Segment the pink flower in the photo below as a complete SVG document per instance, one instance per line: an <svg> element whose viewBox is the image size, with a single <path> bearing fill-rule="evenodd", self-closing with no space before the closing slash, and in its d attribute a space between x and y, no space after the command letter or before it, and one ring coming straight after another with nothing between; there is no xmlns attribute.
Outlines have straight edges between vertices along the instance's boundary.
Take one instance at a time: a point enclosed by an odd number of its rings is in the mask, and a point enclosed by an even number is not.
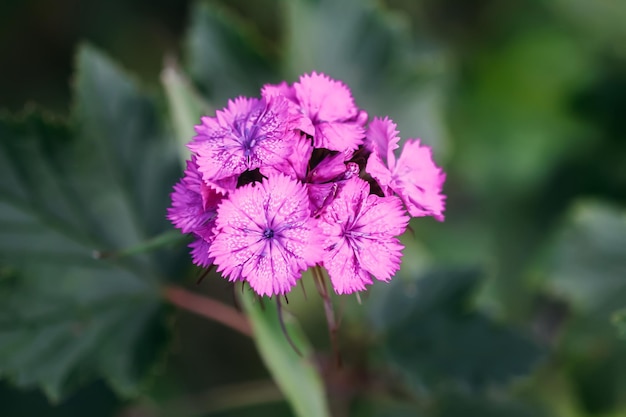
<svg viewBox="0 0 626 417"><path fill-rule="evenodd" d="M310 119L304 115L299 105L294 88L284 81L276 85L268 84L264 85L261 91L261 95L266 99L281 95L287 99L289 104L289 111L293 116L296 122L297 128L309 136L313 136L315 133L315 129Z"/></svg>
<svg viewBox="0 0 626 417"><path fill-rule="evenodd" d="M323 263L328 272L335 290L339 294L350 293L362 290L373 281L371 276L383 281L388 281L399 268L402 246L397 237L405 231L409 220L402 206L402 202L396 196L382 197L369 194L369 184L360 178L354 177L346 181L336 197L323 213L320 219L320 227L325 237Z"/></svg>
<svg viewBox="0 0 626 417"><path fill-rule="evenodd" d="M212 261L208 256L208 249L213 238L212 231L217 213L217 208L223 197L205 184L202 180L195 156L188 162L184 177L174 186L174 191L171 196L173 205L168 209L168 219L184 233L193 233L197 239L189 245L192 249L192 257L195 264L206 267L210 265Z"/></svg>
<svg viewBox="0 0 626 417"><path fill-rule="evenodd" d="M394 153L399 139L395 124L388 118L383 119L375 118L371 123L368 130L366 144L372 151L366 166L366 171L375 178L385 194L390 195L394 192L402 198L410 214L415 217L431 216L440 221L444 221L445 197L441 192L445 179L445 174L433 161L430 146L421 146L419 140L409 140L405 143L400 157L396 160Z"/></svg>
<svg viewBox="0 0 626 417"><path fill-rule="evenodd" d="M398 143L400 139L398 135L397 126L394 122L387 117L383 118L375 117L368 127L367 133L364 145L371 152L375 152L386 162L390 160L395 160L394 150L399 147Z"/></svg>
<svg viewBox="0 0 626 417"><path fill-rule="evenodd" d="M217 183L221 180L227 180L228 184L232 184L232 178L241 174L245 171L283 163L292 151L292 143L295 137L297 125L286 98L278 95L267 99L259 99L240 97L228 103L228 107L216 113L216 117L203 117L201 125L196 126L197 135L188 146L191 151L197 154L199 169L207 183Z"/></svg>
<svg viewBox="0 0 626 417"><path fill-rule="evenodd" d="M171 195L172 201L172 205L168 210L167 218L178 228L184 233L199 233L207 228L211 228L217 212L217 207L222 198L222 196L212 190L203 183L195 157L187 161L187 166L184 176L174 187L174 191Z"/></svg>
<svg viewBox="0 0 626 417"><path fill-rule="evenodd" d="M364 126L367 116L355 106L350 90L340 81L333 80L325 75L314 73L301 76L299 82L294 84L295 96L303 114L310 119L314 127L314 147L319 148L325 148L342 152L356 150L363 141L364 135Z"/></svg>
<svg viewBox="0 0 626 417"><path fill-rule="evenodd" d="M213 263L214 259L209 256L209 250L213 239L207 239L199 237L189 244L191 251L192 262L196 265L202 267L207 268Z"/></svg>
<svg viewBox="0 0 626 417"><path fill-rule="evenodd" d="M330 204L335 197L345 181L354 176L358 176L360 170L357 164L353 162L345 162L345 154L341 153L337 153L334 155L328 155L323 159L312 169L307 177L307 186L311 203L311 208L314 216L320 213L326 206Z"/></svg>
<svg viewBox="0 0 626 417"><path fill-rule="evenodd" d="M238 188L219 206L214 240L209 251L220 271L231 280L246 280L259 295L285 294L294 286L302 271L320 261L322 256L322 238L317 228L317 222L310 217L309 201L306 189L303 184L284 175L272 175L261 183L251 184Z"/></svg>
<svg viewBox="0 0 626 417"><path fill-rule="evenodd" d="M302 180L306 177L310 160L313 150L310 138L304 135L300 135L295 138L294 139L292 151L285 161L279 164L262 168L260 170L263 175L267 177L273 173L282 173L288 175L293 179Z"/></svg>

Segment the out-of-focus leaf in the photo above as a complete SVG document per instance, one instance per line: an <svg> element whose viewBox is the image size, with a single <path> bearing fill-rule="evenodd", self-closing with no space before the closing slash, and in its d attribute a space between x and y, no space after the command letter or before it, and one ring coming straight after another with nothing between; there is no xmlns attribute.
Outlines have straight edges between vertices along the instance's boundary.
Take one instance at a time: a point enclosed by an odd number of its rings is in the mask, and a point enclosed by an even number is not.
<svg viewBox="0 0 626 417"><path fill-rule="evenodd" d="M563 20L571 22L577 30L572 34L579 35L588 43L591 41L607 48L617 48L621 47L626 39L626 28L623 23L626 19L626 3L618 1L598 1L590 2L583 0L559 0L552 2L547 2Z"/></svg>
<svg viewBox="0 0 626 417"><path fill-rule="evenodd" d="M40 386L53 400L58 400L80 384L97 377L104 377L120 395L134 394L160 349L164 328L158 316L161 311L158 280L174 265L171 254L140 254L120 259L95 259L94 251L103 255L140 244L166 229L165 211L169 190L179 172L174 143L163 136L154 102L140 91L132 81L106 58L91 48L83 47L79 53L74 120L77 127L47 121L38 114L29 114L21 120L0 120L0 263L8 269L0 281L0 374L21 387Z"/></svg>
<svg viewBox="0 0 626 417"><path fill-rule="evenodd" d="M288 334L303 356L301 357L288 342L280 326L278 309L273 302L265 302L264 310L256 301L252 292L244 292L241 297L243 309L247 314L253 328L255 343L270 373L292 407L295 414L300 417L322 417L330 415L328 409L324 387L318 371L313 361L312 349L298 325L287 312L283 312Z"/></svg>
<svg viewBox="0 0 626 417"><path fill-rule="evenodd" d="M274 60L270 59L268 50L245 24L214 5L198 2L191 12L191 25L187 35L186 44L187 60L192 80L199 84L204 94L208 96L212 104L221 107L226 104L226 100L242 95L258 96L262 85L275 79Z"/></svg>
<svg viewBox="0 0 626 417"><path fill-rule="evenodd" d="M506 382L514 377L527 375L541 356L541 349L529 339L514 329L494 322L480 313L471 311L468 301L474 286L478 281L479 275L477 271L441 271L430 273L414 282L394 281L382 307L372 313L382 317L386 328L385 349L391 360L416 382L427 383L455 380L479 387L496 382Z"/></svg>
<svg viewBox="0 0 626 417"><path fill-rule="evenodd" d="M626 376L623 371L626 363L626 344L615 335L621 333L620 318L626 296L626 217L623 210L604 202L587 200L576 202L545 255L548 267L542 271L546 278L545 287L559 298L569 303L571 312L567 324L567 331L563 332L559 341L561 354L566 358L568 383L576 403L589 415L610 414L612 410L623 408L626 385ZM611 325L610 320L616 325L617 329Z"/></svg>
<svg viewBox="0 0 626 417"><path fill-rule="evenodd" d="M347 83L354 93L358 105L368 111L371 116L389 116L397 123L403 139L420 137L426 143L435 147L439 154L446 152L447 132L443 119L445 85L448 77L449 64L443 52L433 44L417 46L412 42L408 24L401 16L382 9L376 2L369 0L346 0L342 1L326 0L284 0L286 28L285 64L289 77L294 78L305 72L320 71Z"/></svg>
<svg viewBox="0 0 626 417"><path fill-rule="evenodd" d="M554 245L547 274L549 289L573 302L575 306L582 309L586 314L593 313L603 315L606 321L615 310L622 308L626 297L626 215L624 211L600 202L579 202L574 208L569 220L559 235Z"/></svg>
<svg viewBox="0 0 626 417"><path fill-rule="evenodd" d="M613 313L612 320L619 332L621 338L626 338L626 308L617 311Z"/></svg>
<svg viewBox="0 0 626 417"><path fill-rule="evenodd" d="M199 95L193 88L190 82L175 64L176 63L169 61L166 65L161 74L161 81L166 93L169 107L169 111L177 142L181 159L185 168L185 162L190 156L190 152L186 145L194 136L195 134L194 126L200 124L200 117L210 112L209 106Z"/></svg>
<svg viewBox="0 0 626 417"><path fill-rule="evenodd" d="M493 190L499 190L498 198L505 198L527 192L540 185L556 162L569 156L571 151L577 149L583 126L572 116L568 101L576 90L581 88L591 76L591 60L586 50L566 32L551 28L539 28L530 32L524 33L499 47L474 57L465 81L466 88L461 91L451 113L455 133L460 139L454 168L462 172L468 184L494 199Z"/></svg>
<svg viewBox="0 0 626 417"><path fill-rule="evenodd" d="M352 409L350 415L356 417L420 417L430 415L426 412L422 412L415 404L407 404L388 401L377 401L365 400L357 402L355 406Z"/></svg>
<svg viewBox="0 0 626 417"><path fill-rule="evenodd" d="M480 395L451 391L450 390L441 394L437 400L439 404L438 411L434 414L438 417L514 417L539 417L547 414L536 407L507 397L506 395L496 396Z"/></svg>

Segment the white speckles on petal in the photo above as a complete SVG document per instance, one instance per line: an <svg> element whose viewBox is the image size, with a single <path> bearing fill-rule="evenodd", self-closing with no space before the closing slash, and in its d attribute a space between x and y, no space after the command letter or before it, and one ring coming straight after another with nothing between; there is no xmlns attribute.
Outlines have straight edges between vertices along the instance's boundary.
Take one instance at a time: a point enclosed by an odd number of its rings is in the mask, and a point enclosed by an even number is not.
<svg viewBox="0 0 626 417"><path fill-rule="evenodd" d="M241 97L233 101L229 101L227 109L217 112L214 118L206 117L202 118L202 125L196 127L197 136L188 146L197 156L201 172L205 181L214 182L240 174L247 170L277 165L285 162L291 153L293 132L297 125L286 98L278 96L265 99L252 99Z"/></svg>
<svg viewBox="0 0 626 417"><path fill-rule="evenodd" d="M371 281L371 275L386 282L399 268L402 246L396 237L406 230L408 219L398 197L381 197L369 194L369 183L355 177L346 181L335 200L325 210L320 219L320 228L325 237L323 264L328 271L335 291L340 294L364 290Z"/></svg>
<svg viewBox="0 0 626 417"><path fill-rule="evenodd" d="M236 189L218 208L214 241L209 254L214 257L219 270L231 280L245 279L259 295L285 294L293 287L304 269L321 261L322 253L322 237L317 228L317 222L310 217L309 199L304 185L284 175L273 175L256 186L249 185Z"/></svg>

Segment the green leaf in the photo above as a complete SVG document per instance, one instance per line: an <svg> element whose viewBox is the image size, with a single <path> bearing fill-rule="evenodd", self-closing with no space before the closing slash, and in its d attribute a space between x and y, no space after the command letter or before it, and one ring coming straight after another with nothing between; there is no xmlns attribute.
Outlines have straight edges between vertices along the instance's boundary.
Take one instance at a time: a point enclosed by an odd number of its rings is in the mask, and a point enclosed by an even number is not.
<svg viewBox="0 0 626 417"><path fill-rule="evenodd" d="M424 412L415 404L408 404L389 401L379 401L368 399L362 399L355 404L351 409L350 415L354 417L424 417L430 415Z"/></svg>
<svg viewBox="0 0 626 417"><path fill-rule="evenodd" d="M574 25L576 30L571 32L574 36L578 36L588 44L590 43L604 50L614 47L621 44L626 40L626 28L623 24L626 18L626 5L622 2L589 2L582 0L558 0L548 4L561 19L569 21Z"/></svg>
<svg viewBox="0 0 626 417"><path fill-rule="evenodd" d="M208 114L211 110L209 105L205 103L198 93L194 90L191 84L180 70L175 63L170 61L166 65L161 74L161 81L167 96L168 104L181 159L185 168L185 162L190 156L190 152L186 145L195 135L194 126L199 124L201 116Z"/></svg>
<svg viewBox="0 0 626 417"><path fill-rule="evenodd" d="M384 322L379 318L378 326L386 329L385 349L391 361L416 382L436 383L447 380L459 381L479 388L492 383L507 382L513 377L527 375L543 353L541 349L522 333L504 325L495 323L483 314L472 311L468 301L480 274L475 270L442 271L432 272L414 282L394 281L381 306L372 312L374 316L385 317Z"/></svg>
<svg viewBox="0 0 626 417"><path fill-rule="evenodd" d="M168 228L165 216L169 191L179 173L174 143L162 134L154 101L140 91L132 80L106 58L89 47L83 47L78 55L75 110L71 125L48 120L34 112L18 120L0 120L0 264L8 271L0 276L0 374L21 387L40 386L52 400L59 400L83 383L103 376L120 395L133 395L156 358L164 335L159 288L160 279L169 274L178 253L144 253L117 259L95 259L93 251L113 253L138 245Z"/></svg>
<svg viewBox="0 0 626 417"><path fill-rule="evenodd" d="M579 120L573 116L569 103L573 92L583 88L591 76L593 59L569 33L552 25L538 26L515 37L510 41L471 57L465 87L453 98L452 126L456 127L456 134L464 139L458 142L455 170L462 172L469 185L492 199L516 198L538 187L544 186L546 177L551 174L556 164L570 156L571 149L581 144L584 128ZM493 190L501 190L495 197Z"/></svg>
<svg viewBox="0 0 626 417"><path fill-rule="evenodd" d="M576 204L563 228L554 243L546 273L548 281L547 286L553 292L571 301L575 307L588 314L600 315L604 321L616 310L622 308L626 299L626 215L624 211L605 203L588 201Z"/></svg>
<svg viewBox="0 0 626 417"><path fill-rule="evenodd" d="M509 398L501 393L498 395L478 395L471 393L448 390L437 399L440 405L435 415L438 417L456 417L460 416L467 417L538 417L546 415L544 411L534 406L529 403Z"/></svg>
<svg viewBox="0 0 626 417"><path fill-rule="evenodd" d="M279 324L279 313L276 305L272 302L266 302L262 309L252 292L244 292L241 296L243 308L250 320L254 333L254 338L259 352L275 381L292 407L295 414L300 417L319 417L330 416L325 395L324 387L318 371L313 361L313 351L306 338L294 319L283 310L284 319L289 336L303 356L299 356L289 343Z"/></svg>
<svg viewBox="0 0 626 417"><path fill-rule="evenodd" d="M262 85L275 79L275 59L271 59L269 50L257 35L252 32L246 25L215 5L199 2L192 8L190 28L186 38L186 53L189 70L192 80L198 84L205 95L218 107L224 106L227 100L241 95L258 96Z"/></svg>
<svg viewBox="0 0 626 417"><path fill-rule="evenodd" d="M612 321L617 328L619 333L620 337L626 339L626 308L623 308L613 313L612 317Z"/></svg>

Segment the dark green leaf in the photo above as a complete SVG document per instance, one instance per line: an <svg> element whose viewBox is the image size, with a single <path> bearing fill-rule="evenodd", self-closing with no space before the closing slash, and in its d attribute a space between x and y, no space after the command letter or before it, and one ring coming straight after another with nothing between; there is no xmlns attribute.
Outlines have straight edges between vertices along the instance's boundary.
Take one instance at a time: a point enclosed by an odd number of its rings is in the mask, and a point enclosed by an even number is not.
<svg viewBox="0 0 626 417"><path fill-rule="evenodd" d="M613 314L612 319L613 322L617 328L621 337L626 339L626 308L624 308L617 311Z"/></svg>
<svg viewBox="0 0 626 417"><path fill-rule="evenodd" d="M580 120L574 118L567 103L573 91L582 87L591 71L588 54L570 34L553 26L540 27L516 37L512 41L472 58L466 87L455 98L452 120L458 135L464 139L458 142L459 147L455 170L462 170L469 185L497 200L512 196L516 197L542 185L551 168L568 156L573 147L581 144L580 137L581 125ZM495 196L493 190L502 190Z"/></svg>
<svg viewBox="0 0 626 417"><path fill-rule="evenodd" d="M381 308L373 313L383 317L387 335L385 348L391 360L416 381L429 383L454 380L480 387L493 383L509 381L513 377L526 375L541 356L541 349L518 331L494 322L482 314L471 310L468 300L473 286L478 280L479 275L475 270L462 271L444 271L432 272L415 282L408 283L396 280L387 294Z"/></svg>
<svg viewBox="0 0 626 417"><path fill-rule="evenodd" d="M438 400L439 406L435 415L438 417L511 417L539 417L545 415L543 411L527 403L525 403L509 398L505 395L477 395L474 393L465 393L452 391L448 391L439 396Z"/></svg>
<svg viewBox="0 0 626 417"><path fill-rule="evenodd" d="M351 410L350 415L356 417L418 417L427 416L428 414L421 411L419 407L414 404L410 404L398 403L390 401L379 401L365 400L363 401L358 401Z"/></svg>
<svg viewBox="0 0 626 417"><path fill-rule="evenodd" d="M559 235L551 254L550 264L547 272L549 288L558 295L565 297L587 313L599 314L606 321L614 311L623 307L626 299L626 216L623 211L609 205L596 202L581 202L575 207L569 220Z"/></svg>
<svg viewBox="0 0 626 417"><path fill-rule="evenodd" d="M170 272L163 265L174 265L171 256L142 253L118 259L96 259L94 253L113 253L138 245L166 229L165 211L170 188L179 172L175 143L164 136L158 121L155 103L106 58L89 47L83 47L79 53L74 122L76 127L49 121L37 114L29 114L19 121L0 120L0 261L7 268L0 281L0 374L22 387L41 386L50 398L57 400L87 380L103 376L119 394L128 395L135 393L149 366L154 362L163 332L162 321L157 317L161 310L159 280Z"/></svg>
<svg viewBox="0 0 626 417"><path fill-rule="evenodd" d="M241 95L256 96L260 95L260 88L263 84L274 80L275 70L266 48L262 44L259 37L254 35L244 23L239 21L225 11L207 3L196 3L191 12L191 24L186 41L187 60L191 77L216 106L221 107L226 104L226 100Z"/></svg>

